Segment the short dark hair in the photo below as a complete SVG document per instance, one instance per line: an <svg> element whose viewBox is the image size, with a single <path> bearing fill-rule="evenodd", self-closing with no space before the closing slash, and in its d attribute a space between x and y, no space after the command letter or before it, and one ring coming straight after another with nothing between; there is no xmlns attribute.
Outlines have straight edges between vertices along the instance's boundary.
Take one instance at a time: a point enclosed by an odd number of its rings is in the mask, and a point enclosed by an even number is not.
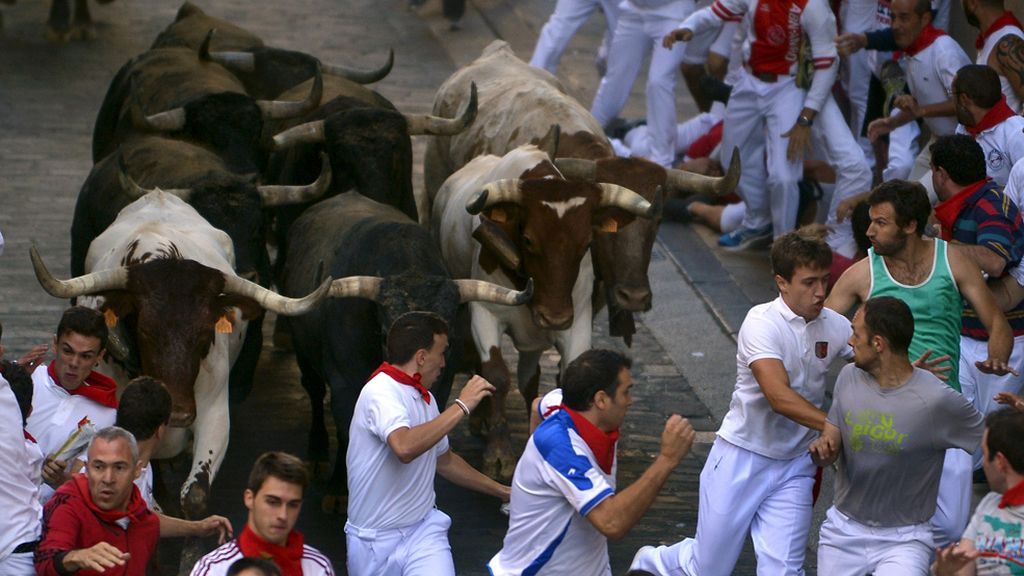
<svg viewBox="0 0 1024 576"><path fill-rule="evenodd" d="M444 319L435 313L422 311L416 311L404 314L394 321L387 334L387 359L389 363L397 365L409 362L418 350L423 349L429 350L433 344L435 335L448 335L448 324Z"/></svg>
<svg viewBox="0 0 1024 576"><path fill-rule="evenodd" d="M9 383L12 391L17 401L22 418L22 425L24 426L31 412L34 389L33 383L31 377L24 367L10 361L4 360L0 362L0 373Z"/></svg>
<svg viewBox="0 0 1024 576"><path fill-rule="evenodd" d="M910 307L903 301L893 296L880 296L868 299L864 304L863 309L864 322L871 335L877 335L885 338L894 353L902 355L907 354L914 332L914 320Z"/></svg>
<svg viewBox="0 0 1024 576"><path fill-rule="evenodd" d="M1004 408L989 414L986 418L986 426L988 430L987 445L990 461L995 458L996 453L1003 453L1011 467L1018 473L1024 473L1024 442L1020 439L1024 438L1024 414L1011 408Z"/></svg>
<svg viewBox="0 0 1024 576"><path fill-rule="evenodd" d="M631 368L632 362L628 357L616 351L605 349L591 349L583 353L571 362L566 369L561 380L564 404L573 410L582 411L589 409L597 392L603 391L610 396L616 395L620 370Z"/></svg>
<svg viewBox="0 0 1024 576"><path fill-rule="evenodd" d="M989 109L995 106L1003 97L999 75L989 66L981 64L969 64L960 68L957 72L952 85L953 92L965 94L980 108Z"/></svg>
<svg viewBox="0 0 1024 576"><path fill-rule="evenodd" d="M774 241L771 251L771 261L773 272L787 281L791 281L797 268L803 266L818 269L829 269L832 262L832 253L827 243L818 237L800 230L795 230L785 234Z"/></svg>
<svg viewBox="0 0 1024 576"><path fill-rule="evenodd" d="M953 134L939 137L930 147L932 167L944 169L955 183L961 186L966 186L985 179L987 175L985 155L981 147L972 137L962 134Z"/></svg>
<svg viewBox="0 0 1024 576"><path fill-rule="evenodd" d="M907 226L912 220L916 223L916 232L919 236L924 233L931 210L931 206L926 189L920 183L896 179L884 182L873 189L867 200L869 207L874 207L883 203L891 203L895 212L896 224L901 227Z"/></svg>
<svg viewBox="0 0 1024 576"><path fill-rule="evenodd" d="M305 493L310 481L309 472L302 460L295 456L284 452L273 451L262 454L255 462L249 476L247 488L257 494L268 477L272 476L284 482L300 485Z"/></svg>
<svg viewBox="0 0 1024 576"><path fill-rule="evenodd" d="M927 14L931 14L934 19L934 13L932 9L932 5L931 0L916 0L914 11L918 16L922 16L927 13Z"/></svg>
<svg viewBox="0 0 1024 576"><path fill-rule="evenodd" d="M257 557L243 557L232 563L226 572L226 576L236 576L248 569L254 569L262 572L262 576L283 576L280 570L272 561Z"/></svg>
<svg viewBox="0 0 1024 576"><path fill-rule="evenodd" d="M56 334L58 339L68 333L73 332L85 336L99 338L102 350L106 348L109 332L103 315L98 310L82 306L73 306L65 310L58 325Z"/></svg>
<svg viewBox="0 0 1024 576"><path fill-rule="evenodd" d="M162 382L149 376L141 376L130 381L125 388L120 398L116 414L116 424L132 433L139 442L152 438L161 425L165 425L169 423L172 407L172 400L170 394Z"/></svg>

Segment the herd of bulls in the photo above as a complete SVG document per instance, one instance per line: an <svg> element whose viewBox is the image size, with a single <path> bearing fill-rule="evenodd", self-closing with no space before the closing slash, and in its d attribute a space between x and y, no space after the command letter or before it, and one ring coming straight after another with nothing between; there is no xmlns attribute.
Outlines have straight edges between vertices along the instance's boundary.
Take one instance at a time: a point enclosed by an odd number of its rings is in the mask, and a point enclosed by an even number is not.
<svg viewBox="0 0 1024 576"><path fill-rule="evenodd" d="M192 433L193 466L180 492L183 513L192 519L205 515L210 487L228 447L229 404L243 400L250 389L262 343L262 311L275 311L288 328L313 410L309 457L322 461L329 457L323 400L329 388L339 444L330 492L344 493L348 424L362 384L382 360L383 336L393 319L412 309L435 311L453 326L446 370L433 392L445 404L456 370L479 371L498 392L473 415L472 428L488 436L484 472L507 480L515 466L503 405L512 379L501 353L501 337L508 333L519 353L517 380L527 402L537 395L540 355L553 345L561 355L563 366L589 347L595 306L608 305L613 334L632 340L634 313L652 306L647 271L664 194L732 191L738 178L739 161L724 178L710 178L661 167L640 159L617 159L600 126L551 74L525 65L503 41L492 44L477 61L454 74L437 92L433 115L407 115L364 84L385 78L394 58L372 72L329 65L310 55L265 46L259 38L186 2L148 51L129 60L116 74L99 111L93 137L94 168L80 190L72 227L71 280L54 279L34 249L31 257L40 283L50 294L102 310L112 330L108 356L100 369L121 382L143 373L164 380L173 397L172 429L156 457L170 457L185 449ZM430 135L424 166L428 212L419 214L412 184L412 135ZM181 560L188 567L202 551L191 547Z"/></svg>

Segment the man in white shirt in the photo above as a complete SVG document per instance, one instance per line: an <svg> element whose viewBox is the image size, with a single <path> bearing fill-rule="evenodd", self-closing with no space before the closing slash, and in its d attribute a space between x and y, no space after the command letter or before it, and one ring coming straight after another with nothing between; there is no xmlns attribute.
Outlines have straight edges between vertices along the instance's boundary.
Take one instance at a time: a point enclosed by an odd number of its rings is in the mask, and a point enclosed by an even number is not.
<svg viewBox="0 0 1024 576"><path fill-rule="evenodd" d="M637 523L651 505L669 476L687 454L695 436L689 421L673 414L664 425L660 455L635 483L621 492L616 492L616 448L620 427L632 402L629 359L615 351L595 349L584 352L568 366L562 378L561 402L531 436L513 477L509 527L503 547L488 563L489 574L496 576L583 574L590 575L611 575L606 538L621 538Z"/></svg>
<svg viewBox="0 0 1024 576"><path fill-rule="evenodd" d="M958 71L953 83L953 92L958 122L957 133L971 135L984 151L987 175L1000 186L1006 186L1013 165L1024 157L1024 119L1011 108L1001 90L999 76L993 69L985 65L972 64L963 67Z"/></svg>
<svg viewBox="0 0 1024 576"><path fill-rule="evenodd" d="M244 501L248 514L245 527L238 538L223 544L200 559L193 568L190 576L226 576L236 561L242 558L263 558L271 561L280 569L283 576L335 576L331 561L314 547L305 544L303 535L294 528L299 516L305 492L309 485L309 473L301 459L283 452L268 452L261 455L253 465L244 494ZM164 522L161 518L161 533Z"/></svg>
<svg viewBox="0 0 1024 576"><path fill-rule="evenodd" d="M730 576L747 536L751 532L758 561L756 570L760 576L801 575L811 519L813 487L817 470L806 450L825 424L824 400L826 375L834 358L849 358L850 321L824 305L832 254L825 242L793 232L776 239L770 255L780 296L773 301L751 308L738 333L737 380L731 403L701 474L696 536L671 546L642 547L630 567L662 576Z"/></svg>
<svg viewBox="0 0 1024 576"><path fill-rule="evenodd" d="M368 380L357 400L349 433L350 439L347 455L349 499L346 532L348 573L352 576L454 576L455 570L447 534L451 519L435 507L435 472L458 485L508 501L511 489L494 481L473 468L450 450L446 434L496 388L478 375L471 377L454 403L441 413L430 390L445 366L444 352L448 345L447 323L434 313L412 311L396 319L387 336L387 360Z"/></svg>
<svg viewBox="0 0 1024 576"><path fill-rule="evenodd" d="M790 0L779 2L764 0L715 0L710 7L696 11L663 39L664 47L691 40L694 35L729 21L742 22L746 13L749 30L744 48L744 65L730 95L722 140L738 147L745 173L764 165L766 170L765 186L740 187L747 207L741 228L720 236L719 245L729 250L740 250L782 235L795 228L799 201L798 183L803 171L802 155L811 142L811 127L825 104L836 78L837 64L835 19L827 3L822 0ZM814 76L806 90L797 85L799 52L805 33L810 42Z"/></svg>
<svg viewBox="0 0 1024 576"><path fill-rule="evenodd" d="M54 341L55 359L45 366L39 366L32 374L34 386L32 413L28 419L26 429L37 441L40 449L46 457L42 470L41 498L45 503L57 488L72 476L69 467L79 461L72 459L54 458L71 436L89 423L97 430L114 425L117 403L115 382L107 376L94 371L105 353L108 331L103 315L94 309L76 306L65 311L58 326Z"/></svg>
<svg viewBox="0 0 1024 576"><path fill-rule="evenodd" d="M0 574L15 576L33 576L36 572L33 563L33 557L40 533L41 506L38 499L38 486L34 480L24 439L23 419L19 404L7 380L0 376L0 459L4 464L0 469L0 507L4 511L0 516Z"/></svg>

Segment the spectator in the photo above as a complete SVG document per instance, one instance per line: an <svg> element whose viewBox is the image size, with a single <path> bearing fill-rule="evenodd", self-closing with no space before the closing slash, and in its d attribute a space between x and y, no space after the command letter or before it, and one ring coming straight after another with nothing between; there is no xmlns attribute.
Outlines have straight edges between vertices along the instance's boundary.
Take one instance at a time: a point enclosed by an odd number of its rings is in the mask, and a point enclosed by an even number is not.
<svg viewBox="0 0 1024 576"><path fill-rule="evenodd" d="M282 576L280 570L272 562L259 558L243 558L234 562L228 570L225 576Z"/></svg>
<svg viewBox="0 0 1024 576"><path fill-rule="evenodd" d="M42 537L35 555L35 565L38 576L56 576L76 572L82 576L101 574L112 576L134 576L144 574L159 537L159 520L149 509L134 482L141 470L136 441L130 433L118 427L112 426L97 431L89 446L85 473L75 475L59 488L44 508Z"/></svg>
<svg viewBox="0 0 1024 576"><path fill-rule="evenodd" d="M616 494L616 449L620 427L632 402L629 359L611 350L588 350L571 362L562 377L561 405L530 437L513 476L509 526L502 549L487 564L491 575L548 574L609 574L610 570L606 538L622 538L647 511L671 473L688 453L695 435L688 421L677 415L669 417L662 434L661 452L654 462L634 484Z"/></svg>
<svg viewBox="0 0 1024 576"><path fill-rule="evenodd" d="M1024 118L1020 117L1007 105L1005 96L1000 92L999 77L989 66L971 64L960 69L952 85L958 122L957 133L970 135L981 147L987 175L1000 186L1007 186L1010 172L1015 163L1024 158Z"/></svg>
<svg viewBox="0 0 1024 576"><path fill-rule="evenodd" d="M23 424L22 402L5 376L10 374L9 368L5 368L4 374L0 376L0 459L4 464L0 469L0 500L3 512L0 516L0 574L15 576L34 576L33 555L39 541L41 508L38 499L38 483L34 478L25 445L25 435ZM30 394L31 386L20 387Z"/></svg>
<svg viewBox="0 0 1024 576"><path fill-rule="evenodd" d="M334 576L330 560L315 548L305 544L303 535L294 528L299 516L305 492L309 484L309 474L303 462L295 456L281 452L267 452L260 456L253 466L244 495L244 503L249 512L246 525L238 539L226 543L200 559L191 572L191 576L218 576L237 573L231 571L240 558L262 558L272 560L284 576Z"/></svg>

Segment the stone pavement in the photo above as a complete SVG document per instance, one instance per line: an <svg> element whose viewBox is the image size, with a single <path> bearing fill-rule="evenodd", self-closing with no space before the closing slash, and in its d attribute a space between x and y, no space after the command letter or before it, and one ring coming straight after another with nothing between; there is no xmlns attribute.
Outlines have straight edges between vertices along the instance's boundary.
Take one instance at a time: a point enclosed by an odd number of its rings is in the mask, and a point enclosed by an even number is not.
<svg viewBox="0 0 1024 576"><path fill-rule="evenodd" d="M39 290L27 258L28 246L36 244L56 276L68 274L70 222L78 189L91 168L90 147L92 124L110 78L127 58L141 52L173 17L178 4L146 0L120 1L93 8L99 39L54 46L45 40L46 5L26 1L4 9L5 28L0 38L0 220L8 248L0 258L0 314L6 346L15 357L34 343L48 341L64 304ZM620 446L620 487L635 480L657 452L662 422L674 411L691 418L704 440L674 475L650 513L625 539L611 544L613 573L623 574L634 551L642 544L675 541L694 532L699 474L711 436L727 407L735 373L733 336L750 304L774 297L764 251L738 255L719 253L708 231L665 223L651 263L654 309L642 318L631 354L635 360L636 396ZM412 13L401 0L300 0L284 3L209 0L200 4L210 13L236 22L263 36L268 44L311 52L325 60L369 67L379 65L390 46L397 52L393 74L374 87L405 112L429 112L435 89L460 65L470 61L496 36L511 42L520 57L528 58L540 26L554 7L553 0L472 0L461 31L450 32L434 0ZM245 517L240 497L250 463L262 450L283 449L304 455L309 408L291 355L266 343L254 395L232 413L231 448L214 488L212 510L232 518L238 530ZM447 486L439 479L439 506L454 517L451 540L460 574L476 574L499 547L506 525L493 500ZM561 75L581 101L588 104L599 80L591 62L604 25L598 14L581 31L563 57ZM300 524L309 542L325 551L343 574L344 542L340 518L319 511L320 484L311 493ZM453 435L453 445L472 462L479 463L483 445L460 426ZM514 399L509 403L515 441L521 448L526 436L525 407ZM643 116L642 74L624 116ZM552 388L557 356L545 355L542 390ZM606 337L604 316L595 320L595 346L622 346ZM415 186L421 187L423 138L415 138ZM754 557L748 546L735 573L754 574ZM163 471L171 479L187 472L187 462L179 458ZM683 88L679 90L681 118L695 110ZM174 543L163 550L164 566L174 566Z"/></svg>

